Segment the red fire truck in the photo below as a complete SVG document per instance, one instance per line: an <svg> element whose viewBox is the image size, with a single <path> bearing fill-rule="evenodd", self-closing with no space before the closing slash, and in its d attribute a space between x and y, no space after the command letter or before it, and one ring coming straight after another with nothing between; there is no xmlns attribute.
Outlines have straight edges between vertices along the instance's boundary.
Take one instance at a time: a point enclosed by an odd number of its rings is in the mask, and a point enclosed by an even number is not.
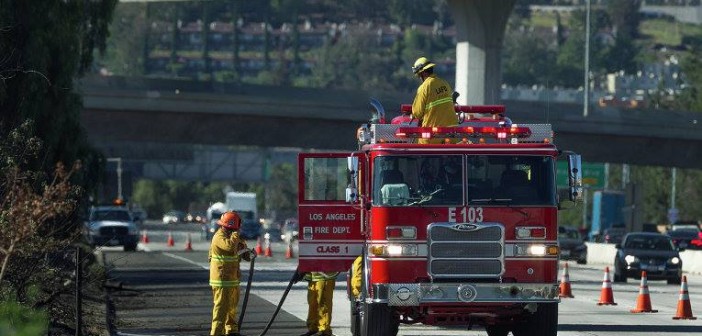
<svg viewBox="0 0 702 336"><path fill-rule="evenodd" d="M363 263L361 295L356 298L350 293L352 330L354 336L396 335L400 323L436 325L484 325L489 335L556 335L558 316L558 275L557 210L580 200L582 179L579 155L561 151L553 144L553 132L549 124L516 124L506 117L504 106L457 106L459 125L452 127L418 127L415 122L385 123L381 107L372 120L357 130L359 149L353 152L323 153L305 153L299 155L299 271L346 271L359 255ZM556 159L567 158L570 188L560 193L556 189ZM419 144L417 139L435 139L435 144ZM402 105L406 113L412 106Z"/></svg>

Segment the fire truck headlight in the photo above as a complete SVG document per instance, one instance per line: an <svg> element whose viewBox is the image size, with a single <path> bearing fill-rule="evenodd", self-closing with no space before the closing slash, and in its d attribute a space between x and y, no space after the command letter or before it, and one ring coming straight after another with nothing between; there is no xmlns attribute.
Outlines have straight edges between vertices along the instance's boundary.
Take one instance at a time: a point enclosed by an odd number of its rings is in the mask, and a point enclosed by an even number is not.
<svg viewBox="0 0 702 336"><path fill-rule="evenodd" d="M388 255L393 256L416 256L417 254L417 246L412 244L403 244L401 245L391 245L387 246Z"/></svg>
<svg viewBox="0 0 702 336"><path fill-rule="evenodd" d="M529 245L515 245L515 255L520 256L556 256L559 254L559 250L558 246L554 245L548 245L533 244Z"/></svg>
<svg viewBox="0 0 702 336"><path fill-rule="evenodd" d="M378 256L417 256L418 248L416 244L394 244L392 245L373 245L369 248L369 252L373 255Z"/></svg>
<svg viewBox="0 0 702 336"><path fill-rule="evenodd" d="M546 255L546 247L542 245L531 245L528 249L529 254L533 255L542 256Z"/></svg>

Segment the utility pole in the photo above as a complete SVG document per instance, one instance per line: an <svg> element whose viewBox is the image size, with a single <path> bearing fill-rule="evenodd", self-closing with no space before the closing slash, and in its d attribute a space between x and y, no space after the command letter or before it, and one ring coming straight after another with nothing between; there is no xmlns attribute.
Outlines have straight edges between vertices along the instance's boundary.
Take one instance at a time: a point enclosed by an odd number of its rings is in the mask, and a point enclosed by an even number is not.
<svg viewBox="0 0 702 336"><path fill-rule="evenodd" d="M674 209L676 208L676 187L677 171L675 167L673 167L672 169L672 173L671 192L671 208Z"/></svg>
<svg viewBox="0 0 702 336"><path fill-rule="evenodd" d="M589 99L589 58L590 36L590 0L586 0L586 16L585 39L585 44L584 67L584 96L583 117L588 117Z"/></svg>
<svg viewBox="0 0 702 336"><path fill-rule="evenodd" d="M122 161L121 157L117 157L119 158L107 158L107 162L116 162L117 164L117 170L116 168L117 175L118 199L119 199L123 200L122 187Z"/></svg>

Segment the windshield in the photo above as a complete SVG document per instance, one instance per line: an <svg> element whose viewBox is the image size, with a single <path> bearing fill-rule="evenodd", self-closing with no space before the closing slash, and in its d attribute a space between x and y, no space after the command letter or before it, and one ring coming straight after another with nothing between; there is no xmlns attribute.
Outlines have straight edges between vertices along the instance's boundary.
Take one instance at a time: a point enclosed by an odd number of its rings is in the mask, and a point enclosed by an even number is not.
<svg viewBox="0 0 702 336"><path fill-rule="evenodd" d="M626 240L624 247L630 249L658 250L659 251L671 251L674 249L671 241L669 238L661 236L629 236Z"/></svg>
<svg viewBox="0 0 702 336"><path fill-rule="evenodd" d="M536 156L472 155L415 155L411 156L377 156L374 161L373 196L375 205L393 206L436 205L488 204L501 205L555 205L554 166L552 157Z"/></svg>
<svg viewBox="0 0 702 336"><path fill-rule="evenodd" d="M130 221L131 219L129 214L127 211L115 210L106 210L102 211L94 211L91 215L90 221L104 221L108 220L113 221Z"/></svg>

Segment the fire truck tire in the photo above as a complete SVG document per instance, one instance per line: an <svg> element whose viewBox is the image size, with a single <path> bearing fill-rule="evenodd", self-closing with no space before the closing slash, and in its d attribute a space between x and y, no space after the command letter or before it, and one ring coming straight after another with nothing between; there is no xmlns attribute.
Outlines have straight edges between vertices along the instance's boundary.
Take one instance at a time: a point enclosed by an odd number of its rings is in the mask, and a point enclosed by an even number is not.
<svg viewBox="0 0 702 336"><path fill-rule="evenodd" d="M360 316L361 328L361 332L360 336L394 336L398 334L399 322L394 315L392 309L387 304L373 303L361 303L362 310Z"/></svg>
<svg viewBox="0 0 702 336"><path fill-rule="evenodd" d="M506 336L510 333L510 328L503 326L486 326L485 328L488 336Z"/></svg>
<svg viewBox="0 0 702 336"><path fill-rule="evenodd" d="M558 308L557 303L543 303L538 305L537 311L529 316L525 322L519 325L515 325L512 331L515 336L557 336L558 318Z"/></svg>

